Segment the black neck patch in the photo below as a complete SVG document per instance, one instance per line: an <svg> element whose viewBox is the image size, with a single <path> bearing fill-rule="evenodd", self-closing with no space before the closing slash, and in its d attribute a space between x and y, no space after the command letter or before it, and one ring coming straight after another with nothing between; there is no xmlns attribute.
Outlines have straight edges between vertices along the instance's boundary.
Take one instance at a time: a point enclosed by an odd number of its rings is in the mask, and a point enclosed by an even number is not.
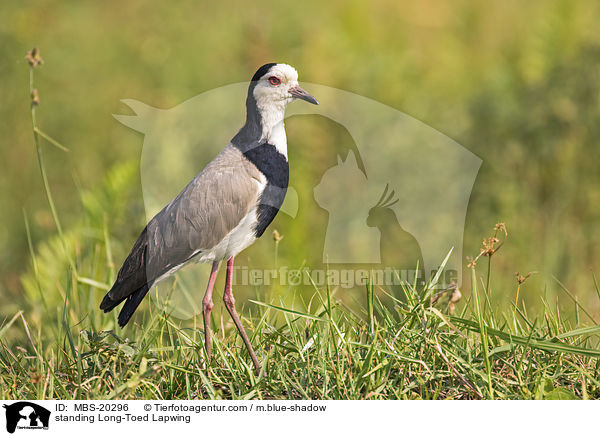
<svg viewBox="0 0 600 436"><path fill-rule="evenodd" d="M241 149L245 157L254 164L267 180L267 184L260 197L257 215L258 219L255 230L256 237L260 237L275 217L284 201L289 181L289 164L285 156L278 151L274 145L267 143L262 143L246 150Z"/></svg>

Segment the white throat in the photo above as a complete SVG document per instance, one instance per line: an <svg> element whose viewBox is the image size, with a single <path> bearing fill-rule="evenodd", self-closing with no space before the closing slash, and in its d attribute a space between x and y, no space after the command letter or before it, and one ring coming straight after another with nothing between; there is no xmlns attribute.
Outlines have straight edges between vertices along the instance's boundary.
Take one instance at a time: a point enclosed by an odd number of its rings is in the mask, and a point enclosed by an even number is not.
<svg viewBox="0 0 600 436"><path fill-rule="evenodd" d="M269 133L265 138L270 144L274 145L277 150L287 159L287 139L285 130L284 121L282 120L274 126L273 126ZM264 129L263 134L264 136Z"/></svg>
<svg viewBox="0 0 600 436"><path fill-rule="evenodd" d="M286 102L282 102L277 104L269 103L271 104L261 106L260 102L258 102L258 106L261 116L261 121L262 131L261 140L265 140L276 147L279 152L287 158L287 139L285 130L284 121Z"/></svg>

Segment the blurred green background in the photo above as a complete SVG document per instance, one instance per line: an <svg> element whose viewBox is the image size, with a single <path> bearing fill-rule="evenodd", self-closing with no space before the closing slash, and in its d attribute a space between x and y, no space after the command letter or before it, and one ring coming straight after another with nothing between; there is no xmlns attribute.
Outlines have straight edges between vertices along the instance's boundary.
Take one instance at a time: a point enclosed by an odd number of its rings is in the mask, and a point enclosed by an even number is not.
<svg viewBox="0 0 600 436"><path fill-rule="evenodd" d="M81 268L98 281L108 281L114 270L97 268L104 261L104 227L109 231L114 262L117 268L145 223L138 167L143 136L118 123L111 113L131 113L119 100L130 97L160 108L170 108L204 91L248 79L258 66L273 60L291 63L299 70L301 80L339 88L374 99L409 114L449 136L483 159L467 213L464 254L474 256L496 222L506 222L509 238L494 258L494 299L500 307L510 307L516 288L515 272L537 272L524 283L521 295L533 312L542 295L571 304L554 277L560 280L594 315L600 313L593 277L600 249L600 146L600 4L591 0L574 2L564 0L483 2L454 1L241 2L214 3L191 1L172 2L112 1L97 2L8 0L2 3L0 18L0 127L2 170L0 174L0 290L3 316L23 307L24 286L32 302L36 299L23 215L26 210L45 290L60 289L67 275L54 224L45 198L33 144L29 106L27 51L37 45L46 63L35 72L41 103L38 113L39 127L71 149L69 154L43 143L47 169L60 217ZM319 156L350 140L341 127L318 117L296 117L286 122L293 178L328 163ZM306 229L326 222L326 213L315 209L300 226L281 216L273 224L284 236L279 248L281 258L296 266L304 261L298 244L310 244ZM268 236L239 257L272 256L274 242Z"/></svg>

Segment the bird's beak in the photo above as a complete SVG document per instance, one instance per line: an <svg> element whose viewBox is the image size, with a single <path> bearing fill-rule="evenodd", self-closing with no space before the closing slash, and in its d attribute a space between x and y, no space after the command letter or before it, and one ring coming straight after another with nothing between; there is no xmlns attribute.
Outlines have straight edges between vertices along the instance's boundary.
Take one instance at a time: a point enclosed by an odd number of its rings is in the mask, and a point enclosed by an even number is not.
<svg viewBox="0 0 600 436"><path fill-rule="evenodd" d="M289 94L294 98L296 98L301 99L313 104L317 105L319 104L317 100L310 94L302 88L299 86L295 86L289 90Z"/></svg>

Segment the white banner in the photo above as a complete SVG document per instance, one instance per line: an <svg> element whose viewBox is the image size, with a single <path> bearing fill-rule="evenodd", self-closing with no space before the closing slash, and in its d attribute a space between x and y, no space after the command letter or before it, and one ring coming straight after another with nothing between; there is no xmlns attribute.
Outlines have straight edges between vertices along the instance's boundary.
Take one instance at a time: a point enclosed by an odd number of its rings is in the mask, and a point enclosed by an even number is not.
<svg viewBox="0 0 600 436"><path fill-rule="evenodd" d="M84 435L131 434L135 432L164 435L166 431L201 434L211 432L217 435L268 435L280 432L285 435L358 434L368 435L374 432L388 431L392 434L442 434L446 435L483 434L507 434L512 432L538 434L575 434L596 428L596 414L598 403L590 401L584 402L565 401L543 402L507 401L503 402L481 401L446 402L442 401L146 401L1 401L3 409L0 434L5 431L10 434L36 436L36 430L44 430L39 436L51 434L70 435Z"/></svg>

